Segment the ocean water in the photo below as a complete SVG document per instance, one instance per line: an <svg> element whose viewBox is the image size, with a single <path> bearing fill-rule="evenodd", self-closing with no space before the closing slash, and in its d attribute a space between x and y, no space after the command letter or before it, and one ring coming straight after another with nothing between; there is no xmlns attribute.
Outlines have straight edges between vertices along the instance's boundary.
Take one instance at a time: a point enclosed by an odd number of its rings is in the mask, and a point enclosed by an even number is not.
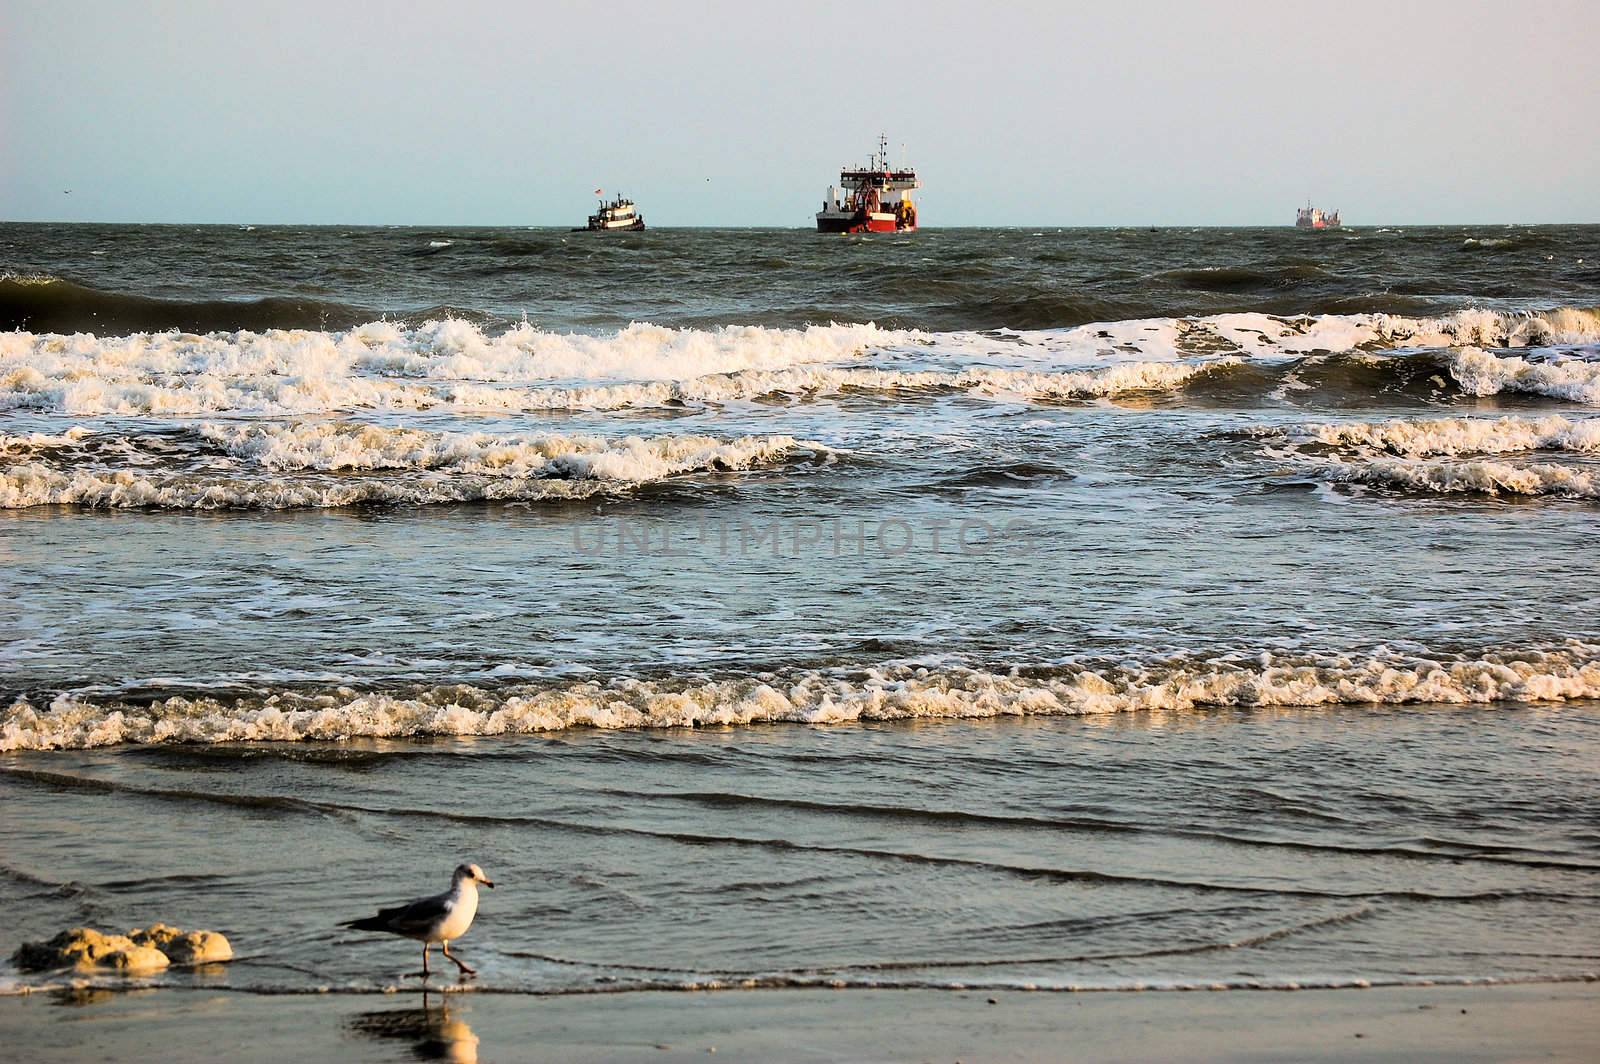
<svg viewBox="0 0 1600 1064"><path fill-rule="evenodd" d="M132 927L156 920L225 930L241 958L221 972L168 972L152 982L253 992L381 991L417 965L411 944L336 928L376 905L443 888L458 861L477 860L498 883L461 946L485 989L535 994L708 987L1240 988L1595 979L1600 957L1600 227L959 230L852 239L785 230L653 231L604 238L565 231L0 225L0 898L11 917L0 951L70 926ZM0 969L0 989L59 982Z"/></svg>

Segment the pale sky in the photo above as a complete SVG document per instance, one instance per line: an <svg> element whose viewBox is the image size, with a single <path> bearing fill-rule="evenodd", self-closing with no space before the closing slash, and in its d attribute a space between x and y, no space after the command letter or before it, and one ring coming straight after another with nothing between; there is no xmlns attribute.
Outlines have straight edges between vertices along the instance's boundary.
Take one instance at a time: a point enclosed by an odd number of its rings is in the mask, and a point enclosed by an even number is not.
<svg viewBox="0 0 1600 1064"><path fill-rule="evenodd" d="M881 130L921 172L923 225L1286 224L1306 198L1343 210L1346 223L1600 222L1600 84L1593 53L1600 31L1598 0L1285 2L831 3L452 2L0 0L0 220L476 225L582 224L597 186L630 194L653 225L807 225L842 163L864 161Z"/></svg>

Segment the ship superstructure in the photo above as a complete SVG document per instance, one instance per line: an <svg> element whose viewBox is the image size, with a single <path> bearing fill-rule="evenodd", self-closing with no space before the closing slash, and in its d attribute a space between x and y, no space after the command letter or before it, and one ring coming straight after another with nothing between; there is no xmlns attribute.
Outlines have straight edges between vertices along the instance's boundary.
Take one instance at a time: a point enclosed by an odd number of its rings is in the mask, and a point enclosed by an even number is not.
<svg viewBox="0 0 1600 1064"><path fill-rule="evenodd" d="M887 157L887 138L880 136L878 149L864 168L842 168L838 186L830 186L816 219L818 231L844 233L913 231L917 228L917 211L909 193L921 185L914 168L893 166Z"/></svg>
<svg viewBox="0 0 1600 1064"><path fill-rule="evenodd" d="M1315 229L1340 228L1341 224L1339 212L1335 210L1330 213L1312 206L1308 203L1306 207L1297 210L1296 227Z"/></svg>
<svg viewBox="0 0 1600 1064"><path fill-rule="evenodd" d="M646 229L643 217L637 210L634 202L619 195L611 201L605 200L603 190L597 189L594 194L601 197L597 212L587 218L587 226L572 231L636 231Z"/></svg>

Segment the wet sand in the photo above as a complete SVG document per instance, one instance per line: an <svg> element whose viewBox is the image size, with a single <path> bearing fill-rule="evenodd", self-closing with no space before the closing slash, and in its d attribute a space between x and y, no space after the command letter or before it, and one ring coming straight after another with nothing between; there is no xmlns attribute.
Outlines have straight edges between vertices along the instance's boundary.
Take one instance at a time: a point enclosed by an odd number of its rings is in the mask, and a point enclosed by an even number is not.
<svg viewBox="0 0 1600 1064"><path fill-rule="evenodd" d="M1418 988L1299 992L1002 994L921 991L654 993L545 997L481 994L430 995L425 1009L421 994L274 996L185 991L42 993L0 1000L0 1042L16 1060L49 1061L160 1059L168 1061L453 1060L674 1061L678 1060L867 1061L1417 1060L1460 1061L1593 1060L1600 1041L1600 983L1464 988Z"/></svg>

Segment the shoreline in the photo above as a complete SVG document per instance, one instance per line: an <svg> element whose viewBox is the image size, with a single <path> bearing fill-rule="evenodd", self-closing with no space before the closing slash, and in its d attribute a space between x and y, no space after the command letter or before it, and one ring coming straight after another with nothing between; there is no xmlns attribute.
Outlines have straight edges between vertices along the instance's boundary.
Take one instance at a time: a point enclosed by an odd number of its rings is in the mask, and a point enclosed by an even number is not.
<svg viewBox="0 0 1600 1064"><path fill-rule="evenodd" d="M176 994L141 989L38 992L0 999L0 1037L22 1060L161 1059L173 1061L314 1059L379 1060L405 1059L506 1060L548 1056L564 1060L785 1060L1240 1060L1447 1059L1460 1062L1523 1059L1586 1060L1600 1039L1600 984L1582 983L1280 991L1272 993L1106 991L1071 993L899 990L640 991L615 994L534 996L489 993L257 994L192 988Z"/></svg>
<svg viewBox="0 0 1600 1064"><path fill-rule="evenodd" d="M388 983L357 985L252 986L203 981L205 975L222 977L228 967L251 964L251 957L236 957L222 963L181 966L148 975L121 974L105 969L85 971L60 970L60 982L27 983L12 975L0 980L0 1001L38 997L88 996L100 1000L116 996L160 993L230 995L263 998L387 998L419 993L438 999L506 998L547 999L624 998L639 995L688 996L802 993L830 995L905 993L944 995L1021 995L1041 998L1114 995L1261 994L1535 989L1600 985L1600 971L1589 970L1543 975L1511 976L1442 976L1370 980L1358 977L1317 981L1240 979L1231 981L1131 981L1112 984L1065 984L905 981L848 982L826 978L711 976L699 981L580 985L539 988L487 985L474 978L451 976L424 984L412 973ZM194 981L162 982L162 976L187 971Z"/></svg>

